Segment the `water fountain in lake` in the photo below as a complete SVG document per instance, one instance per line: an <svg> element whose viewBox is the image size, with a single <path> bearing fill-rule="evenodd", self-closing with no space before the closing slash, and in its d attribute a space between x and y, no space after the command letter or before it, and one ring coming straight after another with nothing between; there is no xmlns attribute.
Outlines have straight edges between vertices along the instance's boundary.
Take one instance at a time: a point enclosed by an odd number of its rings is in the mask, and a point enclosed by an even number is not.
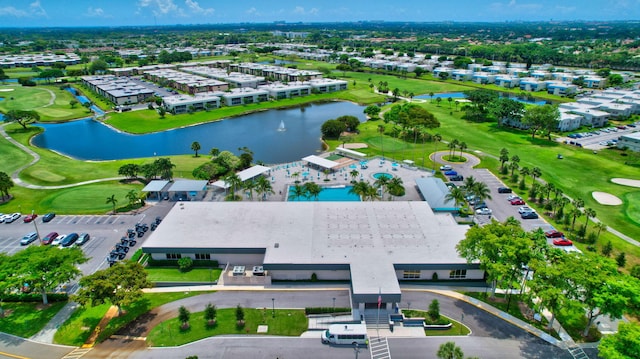
<svg viewBox="0 0 640 359"><path fill-rule="evenodd" d="M285 125L283 120L282 119L278 128L278 130L279 132L286 131Z"/></svg>

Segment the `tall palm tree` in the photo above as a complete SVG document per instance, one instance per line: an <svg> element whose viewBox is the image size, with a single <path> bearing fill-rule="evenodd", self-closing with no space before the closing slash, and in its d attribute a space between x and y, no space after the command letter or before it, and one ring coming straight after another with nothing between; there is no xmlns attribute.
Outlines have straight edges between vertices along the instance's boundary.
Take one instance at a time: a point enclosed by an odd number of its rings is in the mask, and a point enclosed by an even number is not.
<svg viewBox="0 0 640 359"><path fill-rule="evenodd" d="M596 241L599 240L599 237L602 231L607 231L607 225L602 222L598 222L595 224L595 228L597 231Z"/></svg>
<svg viewBox="0 0 640 359"><path fill-rule="evenodd" d="M583 208L585 203L584 204L584 200L578 198L574 200L572 204L577 208Z"/></svg>
<svg viewBox="0 0 640 359"><path fill-rule="evenodd" d="M459 146L460 152L460 158L462 158L462 155L463 151L467 149L467 144L464 142L460 142Z"/></svg>
<svg viewBox="0 0 640 359"><path fill-rule="evenodd" d="M453 201L455 202L455 206L460 210L460 206L465 203L465 193L461 187L454 187L445 195L444 199L448 201Z"/></svg>
<svg viewBox="0 0 640 359"><path fill-rule="evenodd" d="M381 197L384 198L385 191L390 182L390 178L385 175L383 175L376 179L376 180L373 185L376 189L379 189L381 193Z"/></svg>
<svg viewBox="0 0 640 359"><path fill-rule="evenodd" d="M201 148L201 146L199 142L198 141L194 141L191 145L191 151L192 149L195 153L195 157L198 157L198 152Z"/></svg>
<svg viewBox="0 0 640 359"><path fill-rule="evenodd" d="M136 190L132 189L126 195L126 197L129 202L129 206L132 208L139 199L139 196Z"/></svg>
<svg viewBox="0 0 640 359"><path fill-rule="evenodd" d="M399 193L403 192L404 189L402 188L402 192L400 187L403 187L403 182L402 178L401 178L397 176L392 177L387 185L387 191L389 194L389 199L392 200L392 193Z"/></svg>
<svg viewBox="0 0 640 359"><path fill-rule="evenodd" d="M257 188L257 182L252 180L249 180L243 183L243 189L248 191L249 193L249 199L252 200L253 200L253 193Z"/></svg>
<svg viewBox="0 0 640 359"><path fill-rule="evenodd" d="M585 235L586 233L587 228L589 221L589 219L592 218L596 217L596 213L594 209L590 208L585 208L584 213L586 218L585 225L584 230L585 228Z"/></svg>
<svg viewBox="0 0 640 359"><path fill-rule="evenodd" d="M366 189L365 196L368 200L373 201L381 199L381 197L378 192L378 189L374 186L369 185Z"/></svg>
<svg viewBox="0 0 640 359"><path fill-rule="evenodd" d="M533 167L530 174L532 178L533 182L535 182L536 178L538 178L540 177L542 173L540 168L538 167Z"/></svg>
<svg viewBox="0 0 640 359"><path fill-rule="evenodd" d="M500 152L499 160L501 163L501 167L500 169L501 173L504 168L505 163L509 161L509 153L508 149L504 148L502 148Z"/></svg>
<svg viewBox="0 0 640 359"><path fill-rule="evenodd" d="M572 232L574 231L575 223L576 219L581 216L582 216L583 213L579 208L575 207L569 212L569 214L572 218L572 223L570 231Z"/></svg>
<svg viewBox="0 0 640 359"><path fill-rule="evenodd" d="M487 199L492 199L491 195L490 194L491 192L488 186L483 182L476 182L472 188L472 191L475 196L481 201L483 201Z"/></svg>
<svg viewBox="0 0 640 359"><path fill-rule="evenodd" d="M475 178L473 176L469 176L464 179L463 185L466 191L470 194L473 188L477 182Z"/></svg>
<svg viewBox="0 0 640 359"><path fill-rule="evenodd" d="M169 158L160 158L154 161L155 166L156 165L162 179L168 180L172 180L173 176L173 172L172 171L176 166L177 165L173 164Z"/></svg>
<svg viewBox="0 0 640 359"><path fill-rule="evenodd" d="M434 144L434 153L433 168L433 172L435 172L435 163L436 165L435 158L435 154L437 151L437 144L442 140L442 136L438 133L437 133L432 136L432 137Z"/></svg>
<svg viewBox="0 0 640 359"><path fill-rule="evenodd" d="M550 194L555 190L555 186L553 183L549 182L543 188L546 197L546 201L548 202L550 197Z"/></svg>
<svg viewBox="0 0 640 359"><path fill-rule="evenodd" d="M307 192L306 191L305 187L302 185L298 184L294 185L292 193L289 196L289 200L295 201L296 200L301 198L302 197L306 197Z"/></svg>
<svg viewBox="0 0 640 359"><path fill-rule="evenodd" d="M322 190L322 187L317 184L314 182L309 182L305 183L304 187L309 197L312 198L317 201Z"/></svg>
<svg viewBox="0 0 640 359"><path fill-rule="evenodd" d="M359 174L360 173L356 170L354 169L349 173L352 179L351 183L355 183L357 178Z"/></svg>
<svg viewBox="0 0 640 359"><path fill-rule="evenodd" d="M224 177L223 178L224 182L229 185L232 190L231 195L231 201L235 201L236 198L235 195L237 188L241 186L242 185L242 181L239 176L235 173L231 173Z"/></svg>
<svg viewBox="0 0 640 359"><path fill-rule="evenodd" d="M273 189L271 184L267 178L263 176L260 176L257 181L257 186L256 190L262 201L266 196L267 195L276 193L273 190Z"/></svg>
<svg viewBox="0 0 640 359"><path fill-rule="evenodd" d="M116 206L118 201L115 197L115 194L113 194L109 197L107 197L106 202L106 204L112 204L113 208L113 214L117 213L116 212Z"/></svg>
<svg viewBox="0 0 640 359"><path fill-rule="evenodd" d="M513 177L515 170L518 170L519 168L519 164L516 162L511 162L508 166L511 171L511 176Z"/></svg>
<svg viewBox="0 0 640 359"><path fill-rule="evenodd" d="M525 177L529 175L531 171L530 170L527 166L520 168L519 173L523 176L522 181L524 182Z"/></svg>
<svg viewBox="0 0 640 359"><path fill-rule="evenodd" d="M454 100L450 97L448 97L447 101L448 99L450 109L451 109L451 105L453 101Z"/></svg>
<svg viewBox="0 0 640 359"><path fill-rule="evenodd" d="M453 140L447 145L449 149L449 160L450 158L451 160L453 151L457 148L457 140Z"/></svg>
<svg viewBox="0 0 640 359"><path fill-rule="evenodd" d="M377 130L380 134L380 141L382 156L383 159L384 157L384 145L383 147L384 139L384 135L385 127L382 125L378 125Z"/></svg>
<svg viewBox="0 0 640 359"><path fill-rule="evenodd" d="M367 199L365 197L368 192L368 188L370 187L369 183L361 180L361 181L356 182L353 187L349 190L349 193L355 194L359 196L360 196L361 200L364 201Z"/></svg>

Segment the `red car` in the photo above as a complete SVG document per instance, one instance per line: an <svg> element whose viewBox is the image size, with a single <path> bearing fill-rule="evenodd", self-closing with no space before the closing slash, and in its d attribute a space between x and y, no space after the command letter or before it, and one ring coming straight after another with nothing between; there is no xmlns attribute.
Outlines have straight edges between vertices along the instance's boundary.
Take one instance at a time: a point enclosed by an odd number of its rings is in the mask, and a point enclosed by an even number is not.
<svg viewBox="0 0 640 359"><path fill-rule="evenodd" d="M42 243L43 245L47 245L51 244L51 242L57 238L58 234L57 232L52 232L48 234L43 238L42 239Z"/></svg>
<svg viewBox="0 0 640 359"><path fill-rule="evenodd" d="M553 240L553 244L559 246L569 246L573 245L572 241L563 237L562 238L558 238Z"/></svg>
<svg viewBox="0 0 640 359"><path fill-rule="evenodd" d="M556 230L551 230L544 233L547 238L559 238L564 237L564 236L563 232L560 232Z"/></svg>
<svg viewBox="0 0 640 359"><path fill-rule="evenodd" d="M38 217L38 215L34 213L35 214L30 214L24 217L23 219L24 223L28 223L33 221L34 219Z"/></svg>
<svg viewBox="0 0 640 359"><path fill-rule="evenodd" d="M516 198L518 199L514 199L510 201L510 204L513 205L524 205L525 203L522 199Z"/></svg>

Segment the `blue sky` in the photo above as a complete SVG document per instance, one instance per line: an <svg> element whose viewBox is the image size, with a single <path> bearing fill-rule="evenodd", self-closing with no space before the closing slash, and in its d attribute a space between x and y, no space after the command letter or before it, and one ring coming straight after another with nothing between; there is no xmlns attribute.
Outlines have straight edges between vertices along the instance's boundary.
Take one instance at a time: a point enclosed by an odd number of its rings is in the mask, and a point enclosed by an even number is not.
<svg viewBox="0 0 640 359"><path fill-rule="evenodd" d="M285 21L290 22L335 22L369 20L402 21L479 21L500 22L508 20L518 21L579 20L640 20L640 0L443 0L405 0L399 1L375 0L155 0L0 0L0 27L107 26L194 24Z"/></svg>

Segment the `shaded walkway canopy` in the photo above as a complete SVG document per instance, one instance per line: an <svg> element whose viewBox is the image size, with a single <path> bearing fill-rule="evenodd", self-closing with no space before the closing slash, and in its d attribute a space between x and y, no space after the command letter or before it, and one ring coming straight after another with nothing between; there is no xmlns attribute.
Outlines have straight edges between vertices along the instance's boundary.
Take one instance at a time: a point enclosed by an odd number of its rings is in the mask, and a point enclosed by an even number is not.
<svg viewBox="0 0 640 359"><path fill-rule="evenodd" d="M367 156L365 155L367 154L353 150L346 148L337 147L335 150L336 153L343 155L347 157L358 159L363 159Z"/></svg>
<svg viewBox="0 0 640 359"><path fill-rule="evenodd" d="M237 174L241 181L243 182L250 179L254 178L271 170L271 168L269 167L259 165L255 165L238 173ZM229 188L231 185L224 180L220 180L213 183L213 186L225 189Z"/></svg>
<svg viewBox="0 0 640 359"><path fill-rule="evenodd" d="M332 169L340 165L338 162L332 161L318 156L312 155L302 158L302 160L320 167L327 169Z"/></svg>

